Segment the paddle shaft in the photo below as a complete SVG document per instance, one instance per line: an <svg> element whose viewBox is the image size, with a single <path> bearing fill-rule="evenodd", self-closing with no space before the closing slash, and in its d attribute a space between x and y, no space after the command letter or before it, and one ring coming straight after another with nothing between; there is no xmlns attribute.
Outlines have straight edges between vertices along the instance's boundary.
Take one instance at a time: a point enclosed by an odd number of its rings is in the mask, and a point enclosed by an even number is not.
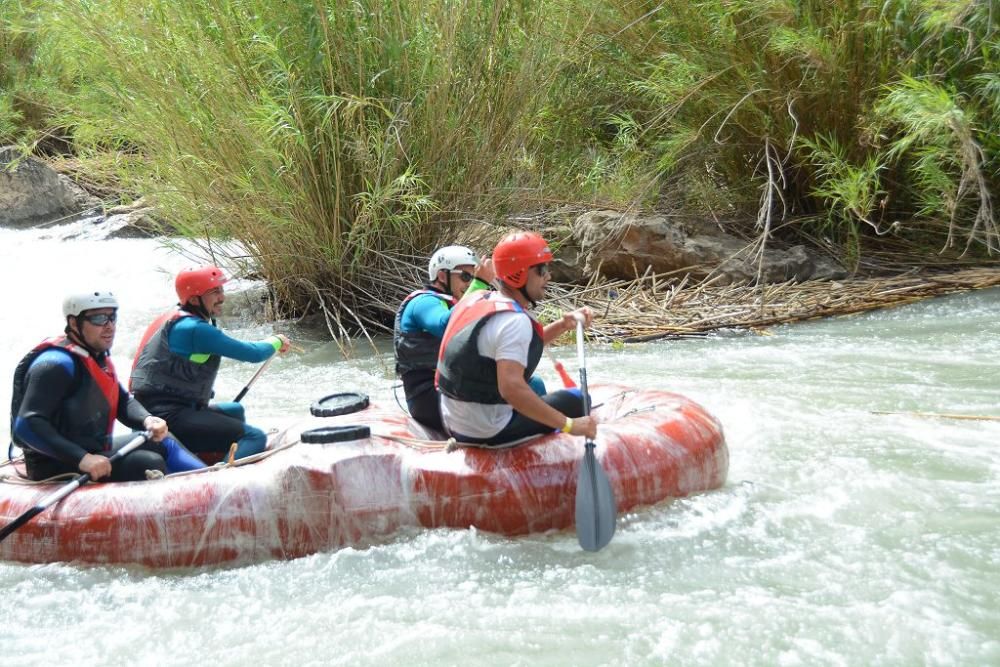
<svg viewBox="0 0 1000 667"><path fill-rule="evenodd" d="M576 506L576 523L578 540L583 548L588 551L598 551L609 543L614 533L617 513L616 505L607 475L595 457L595 443L588 437L585 442L585 451L577 481ZM585 359L583 322L582 318L577 318L577 346L583 409L584 416L590 416L590 400Z"/></svg>
<svg viewBox="0 0 1000 667"><path fill-rule="evenodd" d="M275 353L265 361L251 378L243 389L238 393L233 402L239 403L255 382L263 373L277 355L277 353Z"/></svg>
<svg viewBox="0 0 1000 667"><path fill-rule="evenodd" d="M942 413L918 412L902 412L880 411L871 411L872 414L887 415L901 415L922 417L931 418L940 418L962 420L996 421L1000 421L1000 416L984 415L970 415Z"/></svg>
<svg viewBox="0 0 1000 667"><path fill-rule="evenodd" d="M576 325L576 337L581 390L582 394L583 414L588 417L590 413L590 400L585 359L583 320L578 319ZM589 471L593 470L592 466L596 465L595 444L588 436L585 441L585 453L586 463ZM595 474L588 474L588 482L591 487L591 494L595 499L597 496L597 480ZM594 530L595 535L599 532L599 512L595 511L593 514Z"/></svg>
<svg viewBox="0 0 1000 667"><path fill-rule="evenodd" d="M56 491L46 496L37 504L2 529L0 529L0 542L4 539L50 506L58 502L83 485L92 480L89 473L82 473ZM143 444L149 437L149 432L143 432L127 443L108 458L112 464Z"/></svg>

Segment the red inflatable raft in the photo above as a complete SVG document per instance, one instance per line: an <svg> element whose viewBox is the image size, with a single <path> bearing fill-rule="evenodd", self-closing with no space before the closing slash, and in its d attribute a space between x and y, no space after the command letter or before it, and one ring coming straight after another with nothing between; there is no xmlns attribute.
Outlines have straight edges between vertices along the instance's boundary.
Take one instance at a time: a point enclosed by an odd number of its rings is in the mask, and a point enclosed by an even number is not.
<svg viewBox="0 0 1000 667"><path fill-rule="evenodd" d="M345 546L361 546L379 541L406 527L469 527L510 536L572 527L577 472L584 450L582 438L555 433L509 449L453 448L428 440L426 432L397 409L370 406L360 412L331 418L308 418L278 432L269 443L276 452L254 463L172 476L157 481L85 485L0 542L0 558L31 563L70 561L87 563L140 564L158 568L250 563L271 559L288 559ZM591 388L599 424L596 453L611 482L619 512L722 486L728 470L728 452L719 422L698 405L678 394L605 385ZM0 484L0 525L6 525L59 486L13 483L9 462L0 472L9 478ZM370 438L330 444L301 443L299 434L319 427L363 423L371 428Z"/></svg>

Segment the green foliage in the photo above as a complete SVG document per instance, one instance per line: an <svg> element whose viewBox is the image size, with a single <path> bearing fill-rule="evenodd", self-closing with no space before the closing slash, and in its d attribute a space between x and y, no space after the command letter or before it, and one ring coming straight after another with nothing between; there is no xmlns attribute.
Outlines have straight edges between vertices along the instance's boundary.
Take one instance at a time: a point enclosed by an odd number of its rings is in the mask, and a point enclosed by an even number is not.
<svg viewBox="0 0 1000 667"><path fill-rule="evenodd" d="M813 195L824 199L828 203L830 217L839 219L849 225L861 221L878 231L879 223L873 220L878 212L879 203L886 193L881 187L879 176L884 167L874 156L868 156L862 165L856 166L847 159L847 149L834 138L819 133L814 140L802 137L800 143L810 151L809 156L815 168L816 185L812 191Z"/></svg>
<svg viewBox="0 0 1000 667"><path fill-rule="evenodd" d="M519 185L534 178L523 172L524 156L532 154L532 120L542 107L556 62L556 41L530 39L526 30L540 21L540 3L436 0L418 4L401 0L317 0L313 3L288 0L99 1L60 0L53 11L76 45L86 45L109 70L104 85L122 112L102 117L102 134L124 145L138 145L147 158L142 172L132 174L184 232L196 238L222 237L240 240L274 284L281 302L300 307L322 291L354 309L358 292L379 295L371 277L402 259L425 251L447 231L440 223L469 208L492 210L508 206Z"/></svg>
<svg viewBox="0 0 1000 667"><path fill-rule="evenodd" d="M290 312L323 302L368 322L382 317L406 286L388 277L452 236L456 220L490 218L550 201L666 208L713 215L749 235L782 216L802 224L780 226L784 235L820 233L839 242L848 262L858 262L865 237L889 233L947 235L949 244L991 251L1000 247L993 205L1000 175L1000 38L992 4L959 0L622 0L584 3L561 0L39 0L6 0L0 4L0 139L39 152L112 153L124 185L155 199L168 220L215 253L218 239L238 240Z"/></svg>
<svg viewBox="0 0 1000 667"><path fill-rule="evenodd" d="M957 231L959 220L971 221L963 230L969 243L981 242L991 251L996 245L991 199L998 189L998 60L996 18L988 4L947 0L891 0L877 3L852 0L672 0L637 2L621 0L597 22L597 31L619 48L601 50L616 71L631 80L620 103L640 125L638 151L651 153L669 198L689 209L719 212L717 194L720 190L747 226L770 216L801 217L861 228L841 239L857 238L857 232L884 233L890 223L922 216ZM690 188L692 183L711 183L714 187ZM761 201L777 202L760 211Z"/></svg>

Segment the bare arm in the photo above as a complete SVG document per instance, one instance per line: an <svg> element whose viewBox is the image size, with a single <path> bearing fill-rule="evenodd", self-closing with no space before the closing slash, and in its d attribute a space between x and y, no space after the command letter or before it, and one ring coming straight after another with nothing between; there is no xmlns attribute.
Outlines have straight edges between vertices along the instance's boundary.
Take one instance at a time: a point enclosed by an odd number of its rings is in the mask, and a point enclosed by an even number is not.
<svg viewBox="0 0 1000 667"><path fill-rule="evenodd" d="M525 367L515 361L507 360L497 360L498 390L503 398L517 412L531 420L549 426L554 430L561 430L567 422L567 416L550 406L537 396L524 379ZM596 436L596 421L588 416L573 419L571 435L583 435L592 439Z"/></svg>
<svg viewBox="0 0 1000 667"><path fill-rule="evenodd" d="M587 306L576 310L564 313L561 318L552 322L543 328L543 339L546 345L563 334L575 328L576 324L576 316L583 316L585 328L590 326L593 319L593 315L591 311Z"/></svg>

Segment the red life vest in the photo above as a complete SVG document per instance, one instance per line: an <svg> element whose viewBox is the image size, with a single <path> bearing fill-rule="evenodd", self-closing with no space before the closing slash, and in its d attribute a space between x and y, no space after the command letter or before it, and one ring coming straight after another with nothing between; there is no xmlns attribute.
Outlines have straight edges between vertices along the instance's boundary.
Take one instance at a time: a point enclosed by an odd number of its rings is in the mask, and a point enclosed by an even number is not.
<svg viewBox="0 0 1000 667"><path fill-rule="evenodd" d="M19 362L15 372L11 411L12 421L20 408L20 404L23 399L25 378L32 362L46 350L54 348L65 350L73 355L75 362L74 367L83 367L103 398L105 405L99 408L107 413L105 436L111 436L118 409L120 386L111 357L105 357L106 365L102 367L92 355L83 347L74 343L64 335L47 339L36 346Z"/></svg>
<svg viewBox="0 0 1000 667"><path fill-rule="evenodd" d="M478 338L480 332L488 320L501 312L518 312L529 318L532 325L532 335L524 376L526 382L530 379L540 360L544 349L543 329L540 323L525 312L519 304L503 297L497 292L483 291L460 301L452 314L442 340L435 381L437 387L444 395L457 400L487 404L502 404L506 402L499 393L496 360L478 354Z"/></svg>

